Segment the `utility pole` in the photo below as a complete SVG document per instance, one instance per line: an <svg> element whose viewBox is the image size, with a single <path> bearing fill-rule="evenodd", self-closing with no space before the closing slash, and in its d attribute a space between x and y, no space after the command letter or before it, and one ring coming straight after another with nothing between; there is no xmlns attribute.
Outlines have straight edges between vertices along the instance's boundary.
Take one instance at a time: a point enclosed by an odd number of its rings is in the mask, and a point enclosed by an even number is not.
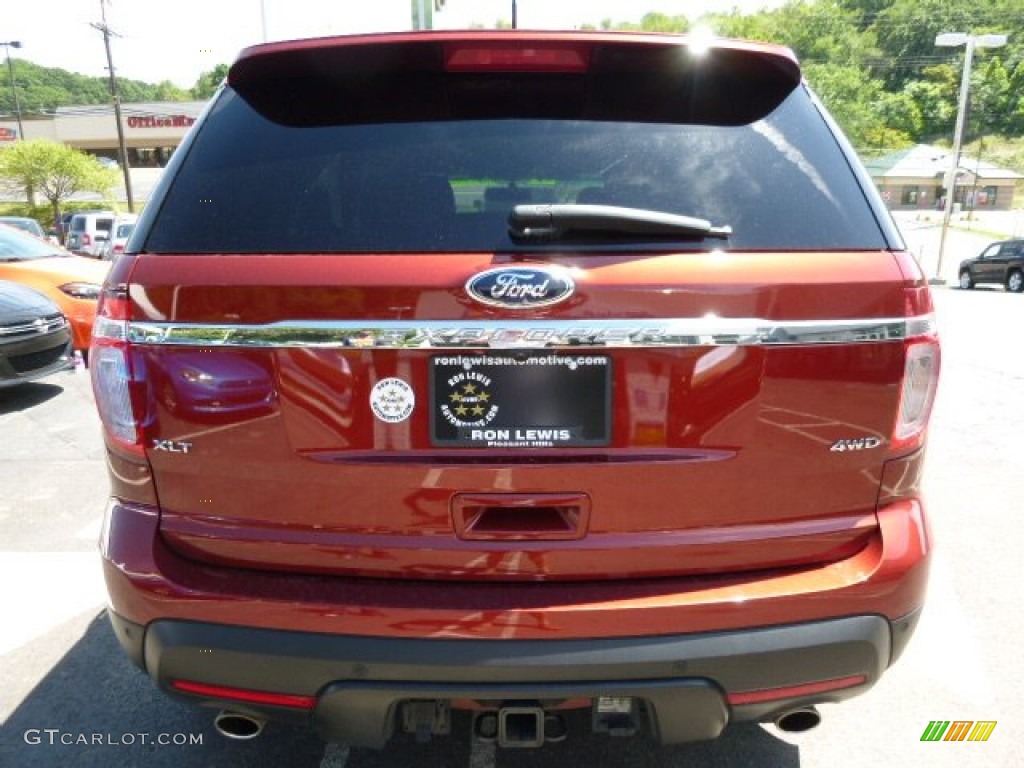
<svg viewBox="0 0 1024 768"><path fill-rule="evenodd" d="M110 38L113 33L108 26L105 13L105 6L106 0L100 0L102 23L89 25L101 32L103 36L108 66L109 82L113 103L118 139L118 151L124 179L128 208L129 212L134 212L134 206L129 164L124 135L119 93L116 76L111 53Z"/></svg>
<svg viewBox="0 0 1024 768"><path fill-rule="evenodd" d="M956 183L966 116L969 100L970 79L975 48L982 47L1000 47L1006 44L1008 37L1003 34L972 35L957 32L939 34L935 40L935 45L942 47L956 47L965 44L965 55L958 104L950 169L945 178L946 195L935 276L930 282L934 284L945 284L942 271L947 235L953 208Z"/></svg>

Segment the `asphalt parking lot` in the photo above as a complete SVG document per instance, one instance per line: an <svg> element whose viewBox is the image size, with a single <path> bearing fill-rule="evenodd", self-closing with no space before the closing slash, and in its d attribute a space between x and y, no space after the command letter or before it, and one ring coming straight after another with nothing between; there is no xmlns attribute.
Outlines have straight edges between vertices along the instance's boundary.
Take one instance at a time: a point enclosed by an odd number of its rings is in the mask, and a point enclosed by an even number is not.
<svg viewBox="0 0 1024 768"><path fill-rule="evenodd" d="M255 742L231 742L214 733L213 714L167 700L122 657L103 615L104 594L94 547L108 483L87 374L79 370L0 394L0 609L5 617L0 633L0 766L353 766L644 766L903 766L1024 765L1024 670L1018 645L1024 626L1018 599L1024 543L1024 497L1017 486L1024 421L1024 297L996 289L968 291L940 287L935 296L944 345L943 378L932 424L926 482L938 546L927 608L917 634L903 658L873 691L844 705L822 707L824 721L818 729L795 737L755 725L730 728L718 742L661 749L640 740L611 740L590 735L577 723L566 741L543 750L498 750L469 742L468 723L456 721L453 737L423 746L399 738L381 753L324 744L305 731L273 724ZM932 720L996 721L988 742L921 742L922 733ZM947 264L978 251L987 238L956 233ZM935 233L921 230L922 243Z"/></svg>

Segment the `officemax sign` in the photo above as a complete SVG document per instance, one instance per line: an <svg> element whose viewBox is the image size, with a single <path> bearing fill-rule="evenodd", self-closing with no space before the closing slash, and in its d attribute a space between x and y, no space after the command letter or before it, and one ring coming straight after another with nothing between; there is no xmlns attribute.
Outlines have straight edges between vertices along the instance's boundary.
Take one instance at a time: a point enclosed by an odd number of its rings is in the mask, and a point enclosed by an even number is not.
<svg viewBox="0 0 1024 768"><path fill-rule="evenodd" d="M162 116L129 116L126 121L129 128L187 128L194 124L196 118L184 115Z"/></svg>

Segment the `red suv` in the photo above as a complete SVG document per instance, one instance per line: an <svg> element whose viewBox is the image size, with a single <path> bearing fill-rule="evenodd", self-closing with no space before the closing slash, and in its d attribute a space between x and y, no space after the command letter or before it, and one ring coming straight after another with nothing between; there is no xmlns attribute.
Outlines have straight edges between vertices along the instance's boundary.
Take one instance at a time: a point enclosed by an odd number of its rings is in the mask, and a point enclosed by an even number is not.
<svg viewBox="0 0 1024 768"><path fill-rule="evenodd" d="M476 737L529 747L564 736L567 708L590 708L595 732L648 734L663 743L716 738L731 721L772 720L793 731L817 724L817 706L869 690L904 649L923 605L931 542L919 489L925 437L940 362L928 285L846 141L806 86L788 49L728 41L692 48L686 38L628 34L475 32L384 35L275 43L246 50L175 156L105 287L92 347L94 388L105 431L112 487L101 543L113 626L128 655L168 694L221 710L220 729L235 736L255 735L267 718L307 723L329 740L379 748L395 733L445 734L457 709L471 710Z"/></svg>

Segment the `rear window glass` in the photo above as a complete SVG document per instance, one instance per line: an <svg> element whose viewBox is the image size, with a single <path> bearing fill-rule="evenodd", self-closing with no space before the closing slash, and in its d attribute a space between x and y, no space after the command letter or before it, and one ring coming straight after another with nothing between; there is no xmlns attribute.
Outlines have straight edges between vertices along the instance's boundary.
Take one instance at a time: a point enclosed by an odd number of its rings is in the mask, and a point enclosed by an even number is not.
<svg viewBox="0 0 1024 768"><path fill-rule="evenodd" d="M193 143L145 239L144 250L155 252L222 252L501 251L579 248L824 250L885 248L884 236L840 148L803 88L797 88L768 116L749 125L727 126L525 117L396 121L376 124L284 125L264 117L232 90L225 90ZM590 232L584 241L524 245L509 236L507 219L512 206L523 203L603 204L657 210L702 218L733 229L729 240L600 237Z"/></svg>

